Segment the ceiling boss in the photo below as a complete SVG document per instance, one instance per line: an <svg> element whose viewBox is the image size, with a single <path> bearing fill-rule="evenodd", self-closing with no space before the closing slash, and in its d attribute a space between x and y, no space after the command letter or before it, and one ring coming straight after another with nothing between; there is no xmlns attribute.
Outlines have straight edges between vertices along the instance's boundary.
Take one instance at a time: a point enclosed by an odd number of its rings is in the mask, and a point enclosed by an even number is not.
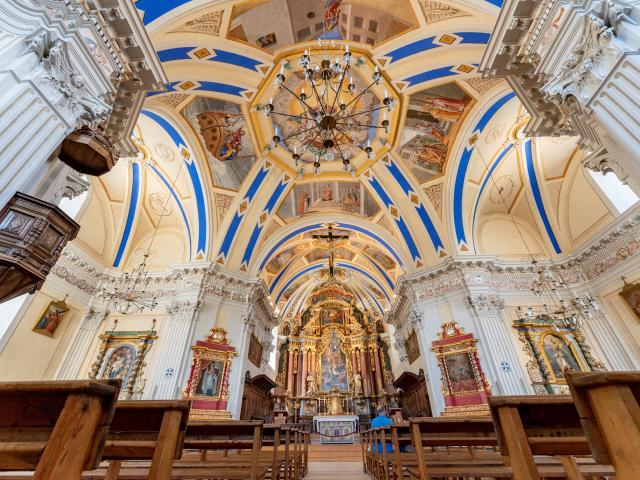
<svg viewBox="0 0 640 480"><path fill-rule="evenodd" d="M358 167L368 161L372 161L388 150L397 121L399 99L392 87L385 79L380 67L363 54L352 52L348 44L338 45L333 41L319 41L317 46L304 48L302 52L286 56L276 63L276 67L267 81L252 111L263 113L255 117L262 128L265 153L272 153L294 167L299 175L303 175L308 169L317 174L323 165L331 165L327 171L341 170L355 175Z"/></svg>

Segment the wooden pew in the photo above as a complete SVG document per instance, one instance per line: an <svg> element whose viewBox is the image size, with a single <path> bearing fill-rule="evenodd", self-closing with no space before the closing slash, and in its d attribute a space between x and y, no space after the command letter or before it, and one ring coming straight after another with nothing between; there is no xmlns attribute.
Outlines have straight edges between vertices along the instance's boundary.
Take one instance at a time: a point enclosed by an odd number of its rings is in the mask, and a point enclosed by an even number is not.
<svg viewBox="0 0 640 480"><path fill-rule="evenodd" d="M177 478L199 478L227 480L255 480L265 478L267 471L273 468L273 457L271 452L261 452L263 432L263 421L232 421L204 421L188 422L184 445L185 449L199 450L203 452L198 463L191 461L181 461L176 463L174 469Z"/></svg>
<svg viewBox="0 0 640 480"><path fill-rule="evenodd" d="M89 472L84 475L85 479L103 478L114 480L120 477L123 461L135 461L150 460L150 464L140 464L124 469L123 476L130 478L161 480L170 480L172 476L172 467L175 460L180 459L191 402L183 400L175 401L122 401L117 404L101 460L111 461L105 475L100 472Z"/></svg>
<svg viewBox="0 0 640 480"><path fill-rule="evenodd" d="M617 480L637 480L640 476L640 372L590 372L588 373L569 373L565 375L575 401L576 408L595 459L602 463L612 463L615 469Z"/></svg>
<svg viewBox="0 0 640 480"><path fill-rule="evenodd" d="M537 480L549 474L543 472L543 467L536 465L535 455L555 456L561 462L567 479L574 480L583 479L583 473L590 475L610 475L614 472L610 466L588 465L581 466L576 460L575 456L591 456L591 451L579 419L573 399L567 395L551 395L547 396L517 396L491 397L489 403L499 444L506 463L511 466L514 478L521 480Z"/></svg>
<svg viewBox="0 0 640 480"><path fill-rule="evenodd" d="M413 418L409 420L411 430L412 444L415 449L415 465L402 465L409 477L423 480L436 477L440 478L457 477L463 478L474 477L510 477L510 469L504 465L500 456L495 452L497 441L492 420L484 417L425 417L423 418ZM432 456L425 448L432 451L437 448L445 448L445 451L434 451Z"/></svg>
<svg viewBox="0 0 640 480"><path fill-rule="evenodd" d="M0 471L35 471L32 478L39 480L59 479L72 480L80 479L83 470L97 468L112 417L120 387L120 381L98 381L83 380L77 381L11 382L0 383Z"/></svg>

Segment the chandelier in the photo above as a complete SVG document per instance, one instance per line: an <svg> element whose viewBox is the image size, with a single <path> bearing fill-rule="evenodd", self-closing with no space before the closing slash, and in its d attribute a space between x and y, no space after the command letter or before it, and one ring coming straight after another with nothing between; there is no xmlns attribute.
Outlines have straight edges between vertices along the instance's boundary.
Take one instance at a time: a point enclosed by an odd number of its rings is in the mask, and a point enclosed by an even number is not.
<svg viewBox="0 0 640 480"><path fill-rule="evenodd" d="M526 322L530 322L540 318L551 321L556 330L565 329L574 330L580 328L583 323L581 317L592 318L593 312L599 309L595 299L588 293L584 298L572 293L565 281L549 270L539 265L537 261L533 259L532 264L536 274L536 278L531 285L531 292L541 301L550 301L551 305L543 303L541 307L535 308L531 306L526 307L518 306L517 310L520 318Z"/></svg>
<svg viewBox="0 0 640 480"><path fill-rule="evenodd" d="M312 163L314 173L318 173L322 161L341 160L345 172L355 172L350 160L361 150L369 160L376 156L370 141L377 131L389 132L390 124L389 115L397 103L385 88L384 97L381 101L373 94L372 88L380 84L382 73L376 65L368 84L360 81L360 75L353 70L365 63L361 58L355 60L347 45L338 48L339 55L332 59L327 49L321 46L315 51L305 50L299 61L300 69L285 76L292 68L288 62L283 63L275 79L277 89L287 95L286 109L277 109L271 97L265 106L259 104L258 109L273 120L273 139L267 150L275 149L280 145L290 152L293 163L297 168L300 162ZM274 121L277 117L279 121L286 121L288 127L285 133ZM371 103L363 101L369 91L374 99Z"/></svg>
<svg viewBox="0 0 640 480"><path fill-rule="evenodd" d="M121 278L115 279L101 286L98 296L107 302L109 310L115 311L125 315L142 313L145 310L152 310L157 306L158 293L154 291L149 292L148 288L151 278L146 266L149 253L144 254L142 262L131 272L124 272Z"/></svg>

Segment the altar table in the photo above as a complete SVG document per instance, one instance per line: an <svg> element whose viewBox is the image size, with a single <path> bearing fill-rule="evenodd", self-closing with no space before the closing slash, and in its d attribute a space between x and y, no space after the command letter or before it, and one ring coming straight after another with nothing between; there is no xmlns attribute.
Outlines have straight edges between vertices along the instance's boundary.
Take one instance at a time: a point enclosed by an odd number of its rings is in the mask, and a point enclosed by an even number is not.
<svg viewBox="0 0 640 480"><path fill-rule="evenodd" d="M321 444L354 444L354 433L357 432L359 417L356 415L319 415L313 417L314 432L321 433Z"/></svg>

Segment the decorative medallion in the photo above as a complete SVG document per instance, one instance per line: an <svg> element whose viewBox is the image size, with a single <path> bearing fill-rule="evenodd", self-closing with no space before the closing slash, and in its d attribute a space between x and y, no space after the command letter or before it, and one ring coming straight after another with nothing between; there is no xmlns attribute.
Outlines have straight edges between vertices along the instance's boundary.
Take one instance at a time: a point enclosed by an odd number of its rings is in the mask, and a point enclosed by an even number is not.
<svg viewBox="0 0 640 480"><path fill-rule="evenodd" d="M179 27L173 30L172 33L201 33L210 35L219 36L224 14L224 10L218 10L218 11L207 13L188 21Z"/></svg>
<svg viewBox="0 0 640 480"><path fill-rule="evenodd" d="M214 196L216 207L217 219L219 225L224 218L230 207L234 199L234 196L215 192Z"/></svg>
<svg viewBox="0 0 640 480"><path fill-rule="evenodd" d="M171 163L175 161L176 157L176 154L173 148L165 143L159 142L154 145L154 150L160 159L167 163Z"/></svg>
<svg viewBox="0 0 640 480"><path fill-rule="evenodd" d="M442 182L437 184L428 186L429 187L424 188L424 192L440 217L442 213Z"/></svg>
<svg viewBox="0 0 640 480"><path fill-rule="evenodd" d="M496 85L501 82L501 79L486 79L479 76L474 78L464 79L467 84L481 95L485 93L490 89Z"/></svg>
<svg viewBox="0 0 640 480"><path fill-rule="evenodd" d="M491 187L489 195L489 201L495 205L502 205L511 197L515 189L515 182L511 174L500 176Z"/></svg>
<svg viewBox="0 0 640 480"><path fill-rule="evenodd" d="M458 17L468 16L468 14L445 3L436 1L420 0L420 6L424 15L427 24L431 24L443 21L451 18Z"/></svg>

